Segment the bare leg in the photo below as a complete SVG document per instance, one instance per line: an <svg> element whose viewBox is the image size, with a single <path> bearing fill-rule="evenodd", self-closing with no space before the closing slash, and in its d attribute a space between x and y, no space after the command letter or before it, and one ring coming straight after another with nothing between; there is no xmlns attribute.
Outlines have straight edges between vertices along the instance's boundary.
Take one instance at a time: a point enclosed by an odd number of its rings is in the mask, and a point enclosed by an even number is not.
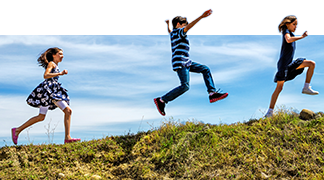
<svg viewBox="0 0 324 180"><path fill-rule="evenodd" d="M303 62L297 69L308 67L308 68L305 81L304 88L302 89L302 93L305 94L312 95L316 95L320 93L318 91L314 91L309 84L310 84L314 71L315 67L315 62L310 60L304 60Z"/></svg>
<svg viewBox="0 0 324 180"><path fill-rule="evenodd" d="M37 115L39 116L35 116L31 118L26 122L22 125L20 127L16 128L16 135L17 137L20 133L21 132L28 127L36 123L44 120L46 115L42 114Z"/></svg>
<svg viewBox="0 0 324 180"><path fill-rule="evenodd" d="M296 69L300 69L303 68L308 67L308 70L307 71L305 83L310 83L311 80L314 72L315 66L315 62L310 60L304 60L303 63Z"/></svg>
<svg viewBox="0 0 324 180"><path fill-rule="evenodd" d="M64 112L64 120L65 134L65 138L64 143L68 143L80 141L82 139L75 138L71 138L70 133L70 128L71 120L72 110L69 106L66 101L58 101L54 103Z"/></svg>
<svg viewBox="0 0 324 180"><path fill-rule="evenodd" d="M65 135L65 140L69 140L72 139L70 135L70 125L71 121L72 109L70 107L66 107L63 111L65 115L64 116Z"/></svg>
<svg viewBox="0 0 324 180"><path fill-rule="evenodd" d="M270 104L269 108L274 109L277 99L279 95L283 88L284 82L286 81L277 81L277 85L275 90L272 95Z"/></svg>

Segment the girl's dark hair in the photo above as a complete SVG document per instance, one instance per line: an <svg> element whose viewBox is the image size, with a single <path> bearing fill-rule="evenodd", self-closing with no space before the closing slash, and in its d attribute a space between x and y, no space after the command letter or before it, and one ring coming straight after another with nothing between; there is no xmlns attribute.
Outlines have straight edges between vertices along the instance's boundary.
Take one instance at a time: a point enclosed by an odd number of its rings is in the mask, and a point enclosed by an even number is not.
<svg viewBox="0 0 324 180"><path fill-rule="evenodd" d="M48 49L40 55L40 56L37 60L39 65L45 68L46 69L49 62L52 61L53 61L53 55L57 54L59 51L63 51L63 50L57 47L53 47Z"/></svg>
<svg viewBox="0 0 324 180"><path fill-rule="evenodd" d="M287 30L287 28L286 24L294 22L297 18L296 16L292 15L288 16L286 16L281 22L278 27L279 31L280 32L284 31L286 28Z"/></svg>
<svg viewBox="0 0 324 180"><path fill-rule="evenodd" d="M187 23L188 25L187 18L186 17L176 16L175 19L174 17L172 21L173 29L177 29L176 28L178 21L180 24Z"/></svg>

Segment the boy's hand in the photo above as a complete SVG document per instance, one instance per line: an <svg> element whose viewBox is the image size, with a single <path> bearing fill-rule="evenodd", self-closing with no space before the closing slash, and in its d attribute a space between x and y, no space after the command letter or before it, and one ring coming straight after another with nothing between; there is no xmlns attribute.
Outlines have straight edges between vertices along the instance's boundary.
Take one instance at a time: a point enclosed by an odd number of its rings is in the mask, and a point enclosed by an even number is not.
<svg viewBox="0 0 324 180"><path fill-rule="evenodd" d="M203 18L207 17L212 14L212 10L210 9L206 11L202 14L201 18L202 17Z"/></svg>
<svg viewBox="0 0 324 180"><path fill-rule="evenodd" d="M185 25L184 32L186 32L192 28L195 24L203 18L207 17L212 14L212 10L210 9L208 10L203 13L203 14L193 21L186 26Z"/></svg>
<svg viewBox="0 0 324 180"><path fill-rule="evenodd" d="M165 20L164 19L164 23L168 25L171 24L171 20L169 18Z"/></svg>
<svg viewBox="0 0 324 180"><path fill-rule="evenodd" d="M165 20L164 19L164 23L167 25L167 29L168 33L171 33L172 31L171 24L171 20L169 18Z"/></svg>

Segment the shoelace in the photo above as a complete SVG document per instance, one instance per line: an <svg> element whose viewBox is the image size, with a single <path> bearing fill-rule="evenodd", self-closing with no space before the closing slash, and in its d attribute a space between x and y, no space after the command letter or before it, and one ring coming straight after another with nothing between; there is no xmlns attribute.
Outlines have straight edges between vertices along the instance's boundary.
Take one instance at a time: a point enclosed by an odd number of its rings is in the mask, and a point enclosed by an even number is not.
<svg viewBox="0 0 324 180"><path fill-rule="evenodd" d="M222 91L219 87L218 91L217 89L215 93L222 93Z"/></svg>
<svg viewBox="0 0 324 180"><path fill-rule="evenodd" d="M212 94L209 95L211 96L215 94L225 94L221 92L223 91L219 88L220 89L218 89Z"/></svg>

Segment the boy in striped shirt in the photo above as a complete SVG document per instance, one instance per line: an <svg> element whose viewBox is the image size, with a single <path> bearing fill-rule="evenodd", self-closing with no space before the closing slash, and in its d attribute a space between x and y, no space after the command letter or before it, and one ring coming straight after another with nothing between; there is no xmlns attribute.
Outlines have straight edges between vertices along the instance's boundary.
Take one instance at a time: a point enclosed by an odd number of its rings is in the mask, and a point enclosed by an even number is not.
<svg viewBox="0 0 324 180"><path fill-rule="evenodd" d="M192 28L195 24L203 18L208 17L212 12L212 10L207 10L200 16L192 22L188 24L186 17L176 16L172 21L173 31L169 28L169 20L165 20L168 26L168 32L170 33L172 50L172 62L173 70L177 72L181 85L175 88L163 96L154 99L157 108L161 115L165 116L165 104L173 100L181 95L189 89L189 72L202 73L204 78L205 83L209 96L210 103L212 103L225 98L228 96L228 93L220 93L216 91L215 87L210 70L207 66L194 62L189 59L189 41L187 35L187 31Z"/></svg>

